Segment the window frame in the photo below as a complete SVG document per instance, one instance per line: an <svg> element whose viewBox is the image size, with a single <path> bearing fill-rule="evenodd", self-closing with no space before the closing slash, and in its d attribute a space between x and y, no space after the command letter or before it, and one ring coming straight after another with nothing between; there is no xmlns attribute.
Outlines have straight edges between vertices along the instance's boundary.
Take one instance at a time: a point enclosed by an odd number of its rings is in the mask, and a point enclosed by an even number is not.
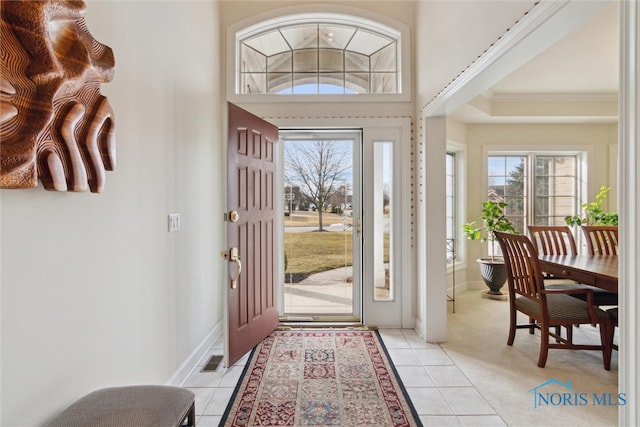
<svg viewBox="0 0 640 427"><path fill-rule="evenodd" d="M447 260L447 268L449 273L454 268L458 269L465 265L466 261L466 239L462 232L462 226L465 222L466 202L467 195L466 186L466 177L467 163L466 165L467 148L465 144L460 144L447 140L445 156L450 154L454 155L454 189L453 235L455 247L455 261L452 263ZM445 221L448 216L445 205ZM445 239L449 238L445 229ZM445 188L445 203L447 196ZM446 173L446 164L445 166L445 175Z"/></svg>
<svg viewBox="0 0 640 427"><path fill-rule="evenodd" d="M342 11L340 6L336 5L335 12L320 13L316 12L305 12L309 7L302 6L272 11L272 17L265 19L264 14L259 14L238 23L227 28L226 71L226 85L227 99L232 102L279 103L304 102L357 102L405 102L411 100L411 70L410 57L411 35L409 26L387 17L363 10L361 15L354 15L354 8ZM267 94L239 94L237 88L239 83L237 70L240 62L240 40L250 34L294 22L319 22L327 19L347 23L364 28L371 28L381 32L393 33L397 34L397 53L399 57L397 67L398 93L378 94Z"/></svg>
<svg viewBox="0 0 640 427"><path fill-rule="evenodd" d="M527 201L523 222L524 230L519 230L522 234L527 234L526 226L535 224L535 186L534 182L535 174L535 159L539 156L576 156L576 189L575 214L580 214L580 206L586 199L588 187L588 179L589 173L587 165L590 149L583 147L573 147L570 149L563 148L555 149L538 147L527 149L497 149L488 147L484 150L483 157L483 193L486 199L489 187L489 177L488 162L489 156L517 156L526 158L527 170L529 171L525 185L525 194L524 196Z"/></svg>

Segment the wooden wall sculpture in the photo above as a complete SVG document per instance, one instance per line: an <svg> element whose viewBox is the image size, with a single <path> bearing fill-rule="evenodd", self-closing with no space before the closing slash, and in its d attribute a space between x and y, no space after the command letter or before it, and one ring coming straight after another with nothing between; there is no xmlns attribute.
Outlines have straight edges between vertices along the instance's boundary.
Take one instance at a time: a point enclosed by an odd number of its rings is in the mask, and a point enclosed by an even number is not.
<svg viewBox="0 0 640 427"><path fill-rule="evenodd" d="M0 188L22 189L36 186L39 178L47 190L100 192L104 189L105 171L115 168L115 154L114 115L107 98L100 94L100 84L112 80L115 68L114 56L110 48L96 41L88 30L84 17L86 7L83 1L1 1L0 10Z"/></svg>

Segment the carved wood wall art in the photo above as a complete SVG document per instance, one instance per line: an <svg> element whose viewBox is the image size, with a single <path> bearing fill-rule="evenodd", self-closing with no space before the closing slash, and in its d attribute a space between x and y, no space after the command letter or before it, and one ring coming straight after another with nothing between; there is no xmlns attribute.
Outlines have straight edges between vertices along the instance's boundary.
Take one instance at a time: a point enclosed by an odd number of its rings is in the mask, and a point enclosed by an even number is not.
<svg viewBox="0 0 640 427"><path fill-rule="evenodd" d="M2 1L0 8L0 188L17 189L36 187L39 178L47 190L102 192L105 184L105 171L114 170L116 154L113 111L107 99L100 92L100 85L112 80L115 68L115 60L111 49L95 40L88 30L84 17L86 7L83 1Z"/></svg>

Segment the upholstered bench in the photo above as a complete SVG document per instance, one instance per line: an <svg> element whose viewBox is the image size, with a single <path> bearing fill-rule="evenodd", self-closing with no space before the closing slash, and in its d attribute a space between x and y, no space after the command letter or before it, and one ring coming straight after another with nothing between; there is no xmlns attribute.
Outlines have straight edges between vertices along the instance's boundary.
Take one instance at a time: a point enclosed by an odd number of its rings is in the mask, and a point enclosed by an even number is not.
<svg viewBox="0 0 640 427"><path fill-rule="evenodd" d="M83 397L71 405L49 423L49 427L174 427L182 426L186 420L187 426L195 426L195 394L189 390L179 387L156 385L137 385L102 389L93 392Z"/></svg>

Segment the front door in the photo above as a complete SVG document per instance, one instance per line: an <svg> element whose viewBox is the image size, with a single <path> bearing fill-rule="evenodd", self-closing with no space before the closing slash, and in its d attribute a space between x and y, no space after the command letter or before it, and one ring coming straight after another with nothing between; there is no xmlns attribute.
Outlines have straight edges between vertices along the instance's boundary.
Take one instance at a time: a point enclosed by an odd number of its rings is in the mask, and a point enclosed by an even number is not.
<svg viewBox="0 0 640 427"><path fill-rule="evenodd" d="M230 366L273 331L279 323L276 292L276 246L274 181L276 145L278 141L278 128L233 104L228 103L228 158L227 211L226 216L228 249L224 256L229 262L227 286L227 320L225 354L225 365Z"/></svg>

